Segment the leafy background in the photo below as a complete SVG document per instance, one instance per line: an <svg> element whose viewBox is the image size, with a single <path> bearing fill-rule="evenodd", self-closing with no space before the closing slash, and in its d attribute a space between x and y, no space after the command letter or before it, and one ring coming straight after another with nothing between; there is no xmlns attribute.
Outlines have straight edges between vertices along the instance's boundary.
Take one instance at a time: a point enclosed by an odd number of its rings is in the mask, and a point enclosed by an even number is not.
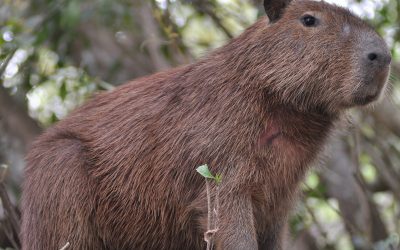
<svg viewBox="0 0 400 250"><path fill-rule="evenodd" d="M6 188L14 205L18 206L24 161L23 157L32 140L44 129L65 116L96 91L108 90L131 79L193 61L236 36L263 14L262 3L257 0L123 0L0 0L0 164L7 167L7 173L0 179ZM400 0L338 0L333 2L348 7L373 25L386 40L392 50L393 58L390 90L381 103L367 109L352 110L349 123L339 132L328 148L327 155L303 183L303 195L290 220L290 235L288 239L290 249L358 249L399 249L400 217L400 85L400 45ZM1 209L0 214L0 247L18 247L18 243L7 237L14 232L10 228L9 211Z"/></svg>

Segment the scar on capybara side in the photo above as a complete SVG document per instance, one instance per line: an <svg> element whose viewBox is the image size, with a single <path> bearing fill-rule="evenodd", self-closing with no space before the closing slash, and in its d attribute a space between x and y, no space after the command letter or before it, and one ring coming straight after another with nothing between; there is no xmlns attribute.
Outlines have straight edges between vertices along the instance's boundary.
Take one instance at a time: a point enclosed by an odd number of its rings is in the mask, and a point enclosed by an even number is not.
<svg viewBox="0 0 400 250"><path fill-rule="evenodd" d="M106 93L99 94L41 135L28 154L22 201L22 249L44 250L59 249L67 242L71 244L69 249L206 249L203 237L207 222L207 200L204 180L194 169L207 162L212 172L221 173L219 224L215 239L215 249L282 249L282 237L288 214L296 197L298 186L309 166L315 159L337 121L349 107L365 105L379 98L387 80L391 57L384 41L369 25L345 9L322 2L304 0L264 0L267 17L262 18L232 41L195 63L135 80Z"/></svg>

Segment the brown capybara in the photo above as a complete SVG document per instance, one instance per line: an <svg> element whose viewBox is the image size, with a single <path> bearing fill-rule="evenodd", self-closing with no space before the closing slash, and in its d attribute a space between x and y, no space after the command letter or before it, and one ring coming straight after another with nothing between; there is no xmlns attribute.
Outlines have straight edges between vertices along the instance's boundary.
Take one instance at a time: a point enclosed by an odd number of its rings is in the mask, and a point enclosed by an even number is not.
<svg viewBox="0 0 400 250"><path fill-rule="evenodd" d="M384 41L369 25L345 9L322 2L277 0L266 0L264 3L268 18L263 18L227 44L196 63L135 80L112 91L96 96L65 119L46 131L34 144L27 158L22 204L22 239L23 249L47 250L60 248L69 241L71 249L206 249L203 237L207 222L207 200L204 179L194 169L207 162L212 172L222 174L218 230L215 236L215 249L282 249L282 237L288 214L296 197L298 186L306 171L321 149L335 123L346 109L370 103L379 97L386 84L391 58Z"/></svg>

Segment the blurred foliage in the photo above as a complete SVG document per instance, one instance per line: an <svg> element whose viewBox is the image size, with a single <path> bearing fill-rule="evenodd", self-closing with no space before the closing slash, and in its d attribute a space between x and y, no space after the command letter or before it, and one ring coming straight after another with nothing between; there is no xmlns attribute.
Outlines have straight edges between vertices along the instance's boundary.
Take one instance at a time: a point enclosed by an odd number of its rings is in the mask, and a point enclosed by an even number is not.
<svg viewBox="0 0 400 250"><path fill-rule="evenodd" d="M11 0L0 0L0 61L1 83L16 102L26 106L30 116L46 127L62 118L96 91L106 90L133 78L192 61L239 34L262 14L259 0L151 0L147 1L69 0L37 0L33 1ZM349 227L338 199L329 193L327 181L321 175L328 168L319 168L308 176L302 188L304 195L290 221L290 228L294 239L299 239L304 232L312 236L316 249L396 249L399 245L400 222L399 193L385 183L386 178L382 176L381 162L390 167L393 175L400 181L400 146L399 137L379 124L364 111L354 111L359 142L349 136L343 141L351 148L348 157L354 159L359 168L359 178L366 187L364 192L377 210L387 231L387 237L373 243L368 235L355 233ZM385 38L392 50L395 66L400 60L400 0L361 0L345 1L333 1L347 6L370 22ZM400 104L399 76L394 73L391 77L393 102ZM354 153L359 144L364 146ZM343 185L343 192L347 192L347 187Z"/></svg>

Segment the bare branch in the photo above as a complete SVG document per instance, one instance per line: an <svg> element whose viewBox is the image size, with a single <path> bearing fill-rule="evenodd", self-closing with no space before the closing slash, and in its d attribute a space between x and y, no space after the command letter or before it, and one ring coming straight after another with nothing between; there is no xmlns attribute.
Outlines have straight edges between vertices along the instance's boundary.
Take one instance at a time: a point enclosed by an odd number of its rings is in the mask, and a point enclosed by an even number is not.
<svg viewBox="0 0 400 250"><path fill-rule="evenodd" d="M18 211L17 213L17 209L11 202L3 182L4 180L5 173L7 170L7 166L3 164L4 165L0 165L0 177L1 175L0 184L0 197L5 214L5 221L4 226L7 236L13 245L15 249L20 249L20 244L18 236L20 231L20 216Z"/></svg>
<svg viewBox="0 0 400 250"><path fill-rule="evenodd" d="M151 7L146 1L142 1L140 14L140 20L143 31L147 39L145 43L147 49L150 57L154 65L157 70L161 70L169 68L171 66L167 60L163 57L160 49L162 44L161 43L161 36L159 32L158 28L152 13Z"/></svg>
<svg viewBox="0 0 400 250"><path fill-rule="evenodd" d="M229 39L232 39L233 37L232 33L228 30L222 22L222 21L217 15L214 10L210 7L210 3L208 1L198 0L197 0L193 2L193 3L195 7L199 12L207 14L213 21L225 34Z"/></svg>

